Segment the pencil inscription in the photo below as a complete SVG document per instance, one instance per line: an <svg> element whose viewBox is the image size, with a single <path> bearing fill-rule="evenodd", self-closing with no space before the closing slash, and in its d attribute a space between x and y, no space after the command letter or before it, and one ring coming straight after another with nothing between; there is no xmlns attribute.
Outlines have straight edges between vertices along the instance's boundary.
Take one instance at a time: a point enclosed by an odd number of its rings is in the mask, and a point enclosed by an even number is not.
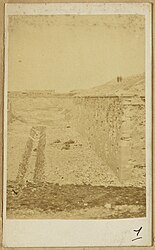
<svg viewBox="0 0 155 250"><path fill-rule="evenodd" d="M139 235L142 229L142 227L138 228L140 229L134 230L132 231L136 232L137 237L133 239L131 240L134 241L141 239L143 238L140 236ZM139 237L138 238L138 236L139 236Z"/></svg>

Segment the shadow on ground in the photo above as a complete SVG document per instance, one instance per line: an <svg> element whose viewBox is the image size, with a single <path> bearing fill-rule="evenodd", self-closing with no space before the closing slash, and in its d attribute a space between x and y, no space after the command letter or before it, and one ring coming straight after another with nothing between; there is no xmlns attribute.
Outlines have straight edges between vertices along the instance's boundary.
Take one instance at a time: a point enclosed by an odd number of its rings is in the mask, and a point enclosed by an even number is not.
<svg viewBox="0 0 155 250"><path fill-rule="evenodd" d="M15 212L30 210L36 211L34 210L36 209L43 213L49 214L49 218L51 212L55 214L59 213L64 211L70 214L76 210L76 213L82 209L87 210L99 207L103 209L103 215L99 216L103 219L114 218L126 218L141 217L145 217L146 209L145 188L131 187L116 187L111 186L107 187L103 186L79 185L62 185L47 183L26 183L24 187L17 187L15 182L8 181L7 204L7 213L11 218ZM81 215L81 219L85 219L85 216ZM91 215L89 215L87 219L91 219ZM104 212L108 209L108 213Z"/></svg>

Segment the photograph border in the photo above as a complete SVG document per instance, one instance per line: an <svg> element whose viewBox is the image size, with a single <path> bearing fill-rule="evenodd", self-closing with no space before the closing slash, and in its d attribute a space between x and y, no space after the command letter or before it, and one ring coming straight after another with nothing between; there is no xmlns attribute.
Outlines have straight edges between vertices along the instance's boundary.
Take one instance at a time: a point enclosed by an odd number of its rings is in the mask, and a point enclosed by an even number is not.
<svg viewBox="0 0 155 250"><path fill-rule="evenodd" d="M151 105L151 102L149 102L148 105ZM147 148L147 150L150 150L150 148ZM150 120L151 118L151 113L150 115ZM150 130L152 129L150 126ZM153 123L151 121L151 124L150 125ZM58 244L57 246L59 246ZM150 66L151 68L151 65ZM150 76L151 78L151 75ZM150 98L150 100L151 100L151 99ZM147 124L147 126L148 126L148 125ZM150 137L150 139L151 139L151 138ZM148 144L147 143L147 145L148 145ZM151 159L150 158L150 160L151 160ZM150 172L150 174L151 174L151 173ZM151 188L151 187L150 186L150 188ZM4 191L5 193L5 190ZM5 203L5 202L4 201L4 203ZM77 244L77 246L78 246L78 245ZM94 246L94 245L93 244L93 246Z"/></svg>

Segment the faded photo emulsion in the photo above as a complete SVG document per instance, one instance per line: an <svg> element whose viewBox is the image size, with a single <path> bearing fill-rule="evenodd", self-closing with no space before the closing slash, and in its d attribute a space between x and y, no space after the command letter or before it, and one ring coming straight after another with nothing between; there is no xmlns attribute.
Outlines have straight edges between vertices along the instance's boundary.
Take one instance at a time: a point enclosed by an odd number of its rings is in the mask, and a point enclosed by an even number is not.
<svg viewBox="0 0 155 250"><path fill-rule="evenodd" d="M149 83L147 73L146 34L146 16L136 13L121 13L83 14L71 12L58 14L34 13L24 14L24 8L22 14L8 14L7 21L7 53L6 114L6 134L7 138L6 151L6 219L43 220L106 220L140 218L147 218L147 200L146 196L147 184L146 174L151 165L147 165L146 147L147 135L147 115L146 96Z"/></svg>

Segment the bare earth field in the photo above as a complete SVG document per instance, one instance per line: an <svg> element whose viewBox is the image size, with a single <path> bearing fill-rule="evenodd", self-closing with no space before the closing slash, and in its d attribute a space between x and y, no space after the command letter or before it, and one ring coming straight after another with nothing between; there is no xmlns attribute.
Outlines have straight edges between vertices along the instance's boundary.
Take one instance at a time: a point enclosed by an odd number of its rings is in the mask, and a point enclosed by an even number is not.
<svg viewBox="0 0 155 250"><path fill-rule="evenodd" d="M127 185L122 184L113 172L96 154L90 146L86 139L78 133L70 120L66 118L66 109L60 99L54 96L51 98L42 98L44 97L33 98L25 97L11 98L12 110L9 114L8 131L8 137L7 192L7 217L10 218L71 219L99 219L118 218L145 217L145 185L141 184L135 185L131 183ZM136 183L141 183L138 179Z"/></svg>

